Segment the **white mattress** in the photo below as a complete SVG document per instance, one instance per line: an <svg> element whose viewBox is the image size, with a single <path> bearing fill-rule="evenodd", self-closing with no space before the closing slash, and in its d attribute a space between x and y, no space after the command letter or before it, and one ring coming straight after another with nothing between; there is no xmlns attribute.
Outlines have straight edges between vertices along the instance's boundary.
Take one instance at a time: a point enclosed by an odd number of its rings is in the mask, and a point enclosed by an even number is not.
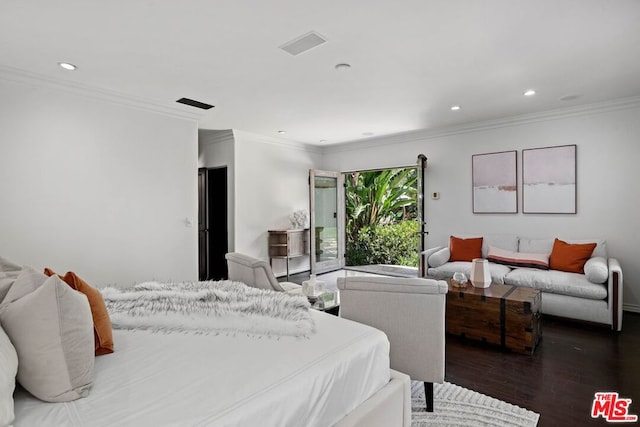
<svg viewBox="0 0 640 427"><path fill-rule="evenodd" d="M378 330L324 313L312 311L318 331L308 340L285 337L277 339L188 334L114 330L115 353L96 357L94 384L89 397L66 403L44 403L20 389L15 394L16 427L51 426L248 426L331 426L377 391L389 381L389 344L385 335Z"/></svg>

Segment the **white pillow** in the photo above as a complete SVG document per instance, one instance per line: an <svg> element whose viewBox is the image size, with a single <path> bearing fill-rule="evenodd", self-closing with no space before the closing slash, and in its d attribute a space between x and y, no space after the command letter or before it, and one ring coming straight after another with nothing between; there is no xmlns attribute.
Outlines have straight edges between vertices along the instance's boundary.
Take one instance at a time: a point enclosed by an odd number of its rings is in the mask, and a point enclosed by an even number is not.
<svg viewBox="0 0 640 427"><path fill-rule="evenodd" d="M6 427L11 425L14 420L14 406L13 395L15 387L15 379L18 367L18 358L14 347L6 334L0 324L0 427Z"/></svg>
<svg viewBox="0 0 640 427"><path fill-rule="evenodd" d="M586 277L590 282L600 284L605 283L608 279L609 275L607 262L605 258L601 257L592 257L588 259L584 265L584 271Z"/></svg>
<svg viewBox="0 0 640 427"><path fill-rule="evenodd" d="M33 292L38 288L46 281L47 277L45 274L27 266L19 274L9 289L2 303L4 305L13 302L26 295Z"/></svg>
<svg viewBox="0 0 640 427"><path fill-rule="evenodd" d="M24 388L39 399L51 402L71 401L88 395L93 380L94 358L94 336L92 316L88 300L85 295L74 290L57 276L51 276L32 292L2 307L0 311L0 321L17 352L19 361L17 379ZM16 286L15 282L11 290Z"/></svg>
<svg viewBox="0 0 640 427"><path fill-rule="evenodd" d="M443 265L449 261L450 255L450 250L447 246L433 253L427 260L428 266L435 268L439 267Z"/></svg>
<svg viewBox="0 0 640 427"><path fill-rule="evenodd" d="M14 263L0 256L0 303L2 303L5 297L5 296L12 284L20 273L23 267Z"/></svg>

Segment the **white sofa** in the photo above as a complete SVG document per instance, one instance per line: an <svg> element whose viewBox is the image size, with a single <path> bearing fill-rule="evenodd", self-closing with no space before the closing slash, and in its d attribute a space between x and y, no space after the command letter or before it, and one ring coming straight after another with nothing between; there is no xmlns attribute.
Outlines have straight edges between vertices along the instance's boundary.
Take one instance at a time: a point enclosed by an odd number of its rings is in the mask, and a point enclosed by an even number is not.
<svg viewBox="0 0 640 427"><path fill-rule="evenodd" d="M609 325L613 330L620 331L622 327L623 276L620 265L616 259L608 257L605 239L582 239L578 240L562 239L568 243L598 243L584 269L584 274L553 270L544 270L509 266L490 262L489 266L493 282L503 284L529 287L542 290L542 313L557 316L599 323ZM460 238L483 237L482 248L482 258L487 258L490 247L520 253L551 254L555 238L541 239L534 239L512 235L453 235ZM449 261L450 252L448 247L438 246L422 252L427 277L441 280L452 277L455 271L463 272L469 277L471 269L471 262Z"/></svg>

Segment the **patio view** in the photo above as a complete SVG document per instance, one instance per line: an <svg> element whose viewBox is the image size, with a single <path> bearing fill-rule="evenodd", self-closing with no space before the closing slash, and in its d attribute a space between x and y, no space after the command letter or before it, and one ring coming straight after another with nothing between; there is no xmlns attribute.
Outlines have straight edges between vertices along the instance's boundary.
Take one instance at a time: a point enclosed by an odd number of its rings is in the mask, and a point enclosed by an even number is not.
<svg viewBox="0 0 640 427"><path fill-rule="evenodd" d="M411 167L371 171L345 173L346 246L345 253L345 263L347 267L387 273L399 272L403 275L417 275L419 227L417 211L417 169Z"/></svg>

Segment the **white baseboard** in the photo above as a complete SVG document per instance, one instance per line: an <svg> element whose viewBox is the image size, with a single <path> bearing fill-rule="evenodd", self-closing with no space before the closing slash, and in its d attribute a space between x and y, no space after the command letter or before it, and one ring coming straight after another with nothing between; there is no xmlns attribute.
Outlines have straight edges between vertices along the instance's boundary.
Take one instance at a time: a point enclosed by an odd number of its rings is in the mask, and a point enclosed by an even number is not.
<svg viewBox="0 0 640 427"><path fill-rule="evenodd" d="M640 313L640 305L632 304L623 304L623 311L627 311L631 312Z"/></svg>

